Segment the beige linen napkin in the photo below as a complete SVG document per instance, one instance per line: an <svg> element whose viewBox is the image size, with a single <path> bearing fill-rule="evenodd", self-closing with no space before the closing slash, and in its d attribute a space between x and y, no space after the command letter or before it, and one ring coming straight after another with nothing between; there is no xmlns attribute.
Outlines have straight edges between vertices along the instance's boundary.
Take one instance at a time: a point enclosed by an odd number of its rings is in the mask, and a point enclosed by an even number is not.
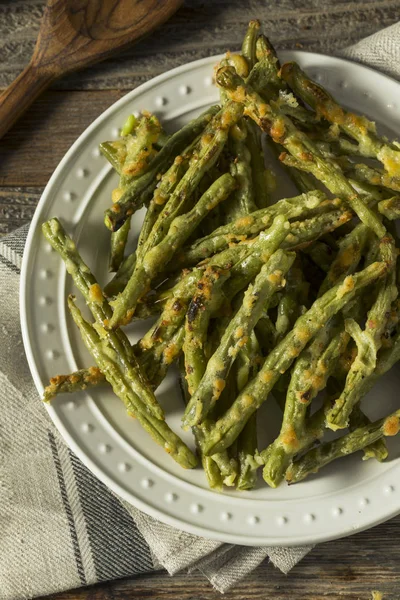
<svg viewBox="0 0 400 600"><path fill-rule="evenodd" d="M28 227L24 227L0 241L0 461L0 600L14 600L44 595L121 577L137 575L163 568L173 574L185 569L199 569L218 591L225 592L267 558L286 574L312 547L276 548L234 546L200 538L174 529L142 513L117 497L95 478L67 447L58 434L42 405L32 381L23 350L19 320L18 294L21 262ZM337 54L370 65L400 79L400 24L396 24Z"/></svg>

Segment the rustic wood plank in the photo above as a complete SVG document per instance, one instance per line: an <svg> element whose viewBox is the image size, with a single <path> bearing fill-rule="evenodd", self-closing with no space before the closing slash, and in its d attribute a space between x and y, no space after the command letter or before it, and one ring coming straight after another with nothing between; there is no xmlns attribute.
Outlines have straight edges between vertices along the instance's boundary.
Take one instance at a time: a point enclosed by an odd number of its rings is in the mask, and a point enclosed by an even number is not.
<svg viewBox="0 0 400 600"><path fill-rule="evenodd" d="M175 16L157 32L124 54L79 73L70 75L55 85L61 89L130 89L159 73L192 60L237 47L250 17L258 17L263 23L264 29L278 48L293 48L298 42L306 49L330 53L335 48L342 47L397 21L399 17L398 0L335 0L311 0L307 2L303 0L253 0L245 4L240 0L221 0L210 2L199 0L188 0ZM0 88L9 84L26 65L32 52L42 12L43 2L38 0L3 0L0 7Z"/></svg>
<svg viewBox="0 0 400 600"><path fill-rule="evenodd" d="M224 600L337 600L371 600L371 590L380 590L383 594L384 600L399 600L398 592L400 548L398 542L400 534L400 516L387 523L345 539L320 545L286 576L265 561L247 580L237 583L232 591L222 596ZM50 596L47 600L126 600L150 598L154 599L205 600L218 600L222 598L200 573L180 574L170 578L162 572L149 576L112 582L87 589L71 591L58 595Z"/></svg>
<svg viewBox="0 0 400 600"><path fill-rule="evenodd" d="M31 221L36 207L42 192L42 188L18 187L7 187L5 188L0 188L0 235L4 235Z"/></svg>
<svg viewBox="0 0 400 600"><path fill-rule="evenodd" d="M71 145L91 122L125 93L117 90L102 91L69 92L53 91L47 91L30 107L26 113L4 137L0 144L0 186L44 186L62 157Z"/></svg>

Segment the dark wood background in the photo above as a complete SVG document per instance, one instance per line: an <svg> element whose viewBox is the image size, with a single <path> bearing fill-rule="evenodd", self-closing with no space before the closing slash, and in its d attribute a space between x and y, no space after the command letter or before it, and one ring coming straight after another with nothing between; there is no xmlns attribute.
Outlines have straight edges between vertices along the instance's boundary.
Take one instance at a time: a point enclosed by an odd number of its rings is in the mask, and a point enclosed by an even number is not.
<svg viewBox="0 0 400 600"><path fill-rule="evenodd" d="M52 172L68 148L82 132L100 113L128 91L159 73L189 61L238 47L248 19L257 17L262 20L265 31L278 48L300 48L330 53L397 21L400 17L400 0L219 0L187 0L179 12L160 30L128 52L104 63L63 79L41 97L0 143L0 236L30 221L41 194ZM266 562L224 597L228 600L318 600L327 599L370 600L372 590L380 590L385 600L400 600L400 517L374 529L337 542L320 545L286 577ZM51 600L120 600L136 599L213 600L221 597L200 574L178 575L172 578L162 572L138 579L124 580L53 596ZM6 87L27 63L33 48L44 3L40 0L0 0L0 89Z"/></svg>

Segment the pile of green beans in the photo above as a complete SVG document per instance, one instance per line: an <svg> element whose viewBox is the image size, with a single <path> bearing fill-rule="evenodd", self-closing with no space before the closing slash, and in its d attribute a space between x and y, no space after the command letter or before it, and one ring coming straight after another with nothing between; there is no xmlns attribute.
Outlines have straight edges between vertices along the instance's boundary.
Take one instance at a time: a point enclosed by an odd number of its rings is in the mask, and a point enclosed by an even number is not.
<svg viewBox="0 0 400 600"><path fill-rule="evenodd" d="M388 453L385 438L400 431L400 409L371 422L362 405L363 398L400 358L399 245L393 221L400 218L400 145L378 135L374 122L347 110L294 62L281 65L271 43L260 31L260 22L251 20L239 54L228 53L215 70L221 104L213 106L169 137L156 116L144 111L139 117L128 116L117 141L101 143L100 149L120 179L103 222L110 231L110 270L115 274L103 290L58 218L43 223L43 235L58 253L92 314L92 323L84 318L72 295L67 299L70 313L95 364L72 373L53 377L44 391L43 401L49 402L57 396L104 385L123 401L128 414L183 468L196 468L200 463L211 488L220 492L226 486L252 490L262 479L273 488L285 481L293 485L336 459L362 450L364 459L386 460ZM177 363L182 386L182 429L193 431L195 452L168 426L156 392L172 364ZM257 433L266 430L260 407L275 400L282 413L280 429L267 443ZM145 205L146 211L134 253L126 254L133 214ZM153 319L146 333L133 347L123 329L133 321ZM293 198L282 198L278 184L286 172L299 191ZM263 148L270 148L282 165L282 174L273 172ZM328 430L345 432L333 441L323 442Z"/></svg>

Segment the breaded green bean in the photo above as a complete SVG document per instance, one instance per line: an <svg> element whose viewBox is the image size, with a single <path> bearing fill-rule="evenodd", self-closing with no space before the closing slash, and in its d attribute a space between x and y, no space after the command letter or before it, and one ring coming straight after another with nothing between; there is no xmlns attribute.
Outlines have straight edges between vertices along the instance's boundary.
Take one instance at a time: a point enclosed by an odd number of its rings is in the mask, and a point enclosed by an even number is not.
<svg viewBox="0 0 400 600"><path fill-rule="evenodd" d="M362 253L369 239L369 228L360 222L348 235L344 237L340 245L339 251L335 259L332 263L324 281L321 286L319 293L320 296L327 291L331 286L336 284L341 278L351 274L355 271L361 259Z"/></svg>
<svg viewBox="0 0 400 600"><path fill-rule="evenodd" d="M67 393L72 393L100 385L107 382L103 374L99 368L94 366L86 369L82 369L68 375L58 375L51 378L48 386L44 389L43 400L45 402L50 402L55 397L60 394Z"/></svg>
<svg viewBox="0 0 400 600"><path fill-rule="evenodd" d="M202 196L192 210L185 214L175 217L170 226L167 234L161 242L145 254L141 263L137 263L136 268L123 292L110 304L113 308L113 314L109 324L111 329L130 322L133 316L138 301L150 288L151 281L162 271L165 264L169 262L176 251L185 241L208 213L222 201L226 199L235 187L235 181L228 173L216 180Z"/></svg>
<svg viewBox="0 0 400 600"><path fill-rule="evenodd" d="M253 20L249 22L248 28L245 35L242 43L242 47L241 51L243 56L248 62L249 69L252 69L257 60L256 53L256 45L258 34L260 27L260 22L257 20Z"/></svg>
<svg viewBox="0 0 400 600"><path fill-rule="evenodd" d="M112 314L111 308L94 276L82 259L73 241L67 234L58 219L53 218L42 225L42 231L46 239L61 257L76 286L82 294L88 307L96 321L96 326L101 329L101 335L104 335L113 350L116 354L132 387L133 391L148 405L150 411L160 418L163 416L163 412L141 370L128 339L123 331L119 329L113 332L106 332L104 328Z"/></svg>
<svg viewBox="0 0 400 600"><path fill-rule="evenodd" d="M129 414L136 417L139 423L164 450L179 464L185 468L194 468L197 463L197 459L191 451L176 434L172 431L164 420L157 418L148 412L147 408L131 389L128 381L116 362L109 355L105 340L100 337L94 327L84 320L72 297L70 297L68 303L71 314L81 333L83 341L99 367L112 387L115 394L124 402Z"/></svg>
<svg viewBox="0 0 400 600"><path fill-rule="evenodd" d="M284 285L284 276L291 266L295 258L294 254L287 253L278 249L267 261L254 281L254 285L250 285L244 296L243 303L230 323L222 337L220 345L209 361L204 375L195 393L187 406L182 421L184 427L196 425L202 422L218 400L226 384L226 379L232 365L239 351L247 342L251 332L258 321L275 291Z"/></svg>
<svg viewBox="0 0 400 600"><path fill-rule="evenodd" d="M293 457L304 448L304 441L308 442L308 437L306 431L306 423L307 409L311 402L325 386L328 379L335 370L337 360L346 347L349 340L348 334L342 329L336 334L334 322L330 321L324 329L319 332L308 348L303 351L295 363L287 393L283 419L280 433L276 440L265 450L260 454L265 463L263 474L263 479L272 487L276 487L280 484Z"/></svg>
<svg viewBox="0 0 400 600"><path fill-rule="evenodd" d="M227 90L228 96L234 101L242 103L245 108L245 114L249 116L267 133L271 136L274 141L283 145L285 149L299 160L303 168L314 175L317 179L321 180L332 193L346 200L357 215L365 224L372 228L378 237L383 237L385 229L376 214L363 201L349 183L339 168L330 164L327 160L323 158L313 142L307 135L296 128L292 121L279 110L273 102L267 103L229 67L223 67L217 73L217 83Z"/></svg>
<svg viewBox="0 0 400 600"><path fill-rule="evenodd" d="M296 63L291 62L283 65L281 69L281 76L300 97L316 111L318 115L322 116L330 122L338 126L346 134L356 140L363 155L378 159L384 166L389 176L400 176L400 149L396 146L379 137L376 133L375 124L366 118L344 110L325 89L308 78Z"/></svg>
<svg viewBox="0 0 400 600"><path fill-rule="evenodd" d="M392 237L387 235L380 243L380 255L386 262L389 272L383 281L379 283L378 292L376 299L368 313L364 330L352 319L346 319L346 329L356 343L357 349L357 356L350 368L342 394L336 400L334 405L327 415L326 423L329 428L335 430L347 427L352 408L360 401L365 383L372 375L376 366L378 352L382 344L382 337L391 310L392 302L397 298L398 292L395 280L395 266L397 255Z"/></svg>
<svg viewBox="0 0 400 600"><path fill-rule="evenodd" d="M219 107L213 106L169 138L167 142L154 159L151 168L147 170L145 174L132 181L117 202L113 204L111 208L105 211L105 223L108 228L113 231L117 230L125 221L127 217L141 207L144 203L150 199L157 183L157 175L166 171L180 152L199 135L210 120L218 111Z"/></svg>
<svg viewBox="0 0 400 600"><path fill-rule="evenodd" d="M230 166L230 172L237 182L237 188L225 207L226 218L229 221L239 216L248 214L256 210L257 207L254 201L253 185L251 163L251 155L246 145L245 139L241 139L237 136L231 135L228 143L232 154L233 160Z"/></svg>
<svg viewBox="0 0 400 600"><path fill-rule="evenodd" d="M220 291L221 286L228 278L230 274L229 271L224 271L217 267L209 266L205 270L201 278L197 283L196 290L190 303L186 314L185 329L185 338L183 348L185 360L185 370L189 393L192 397L197 389L206 369L207 361L205 354L205 347L209 322L212 312L219 300L215 298Z"/></svg>
<svg viewBox="0 0 400 600"><path fill-rule="evenodd" d="M297 320L295 326L267 357L259 373L249 383L235 401L230 409L216 423L208 435L203 446L203 451L208 455L229 447L237 437L249 418L263 403L281 375L289 369L294 360L300 353L311 339L317 334L329 319L339 311L365 287L385 275L388 267L385 262L377 262L352 276L348 276L345 280L324 294L321 298L317 299L309 310Z"/></svg>
<svg viewBox="0 0 400 600"><path fill-rule="evenodd" d="M318 472L320 468L339 458L351 454L360 450L382 438L397 435L400 428L400 409L388 416L356 429L342 437L321 445L311 450L291 465L286 473L286 479L290 484L299 482L310 474Z"/></svg>
<svg viewBox="0 0 400 600"><path fill-rule="evenodd" d="M239 474L237 484L237 489L242 490L248 490L255 487L257 479L257 470L261 466L262 461L258 453L257 430L257 416L255 412L249 420L237 440L237 452L239 464ZM254 331L250 334L249 339L244 348L240 351L236 362L237 370L237 388L239 392L243 389L248 382L257 372L261 359L260 350L257 338Z"/></svg>

